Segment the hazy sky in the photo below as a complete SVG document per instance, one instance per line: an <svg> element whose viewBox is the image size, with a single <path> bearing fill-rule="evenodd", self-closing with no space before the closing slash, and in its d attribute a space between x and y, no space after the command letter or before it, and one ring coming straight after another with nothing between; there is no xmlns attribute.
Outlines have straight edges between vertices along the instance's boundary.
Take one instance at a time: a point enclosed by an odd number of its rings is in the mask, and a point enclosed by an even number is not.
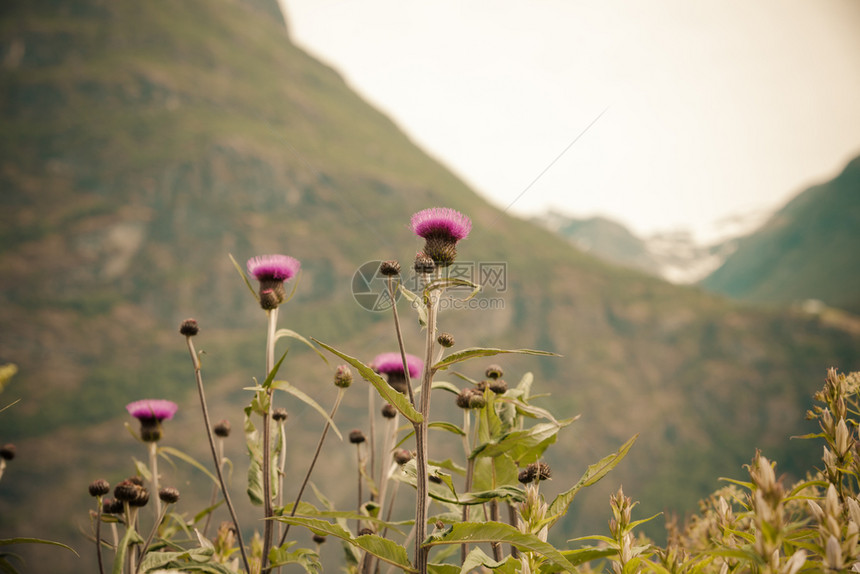
<svg viewBox="0 0 860 574"><path fill-rule="evenodd" d="M356 90L394 119L416 142L497 205L518 214L534 214L553 207L577 216L604 215L617 219L641 234L686 227L701 237L712 235L714 222L731 215L779 206L807 186L835 175L849 159L860 153L860 0L433 0L284 0L294 41L339 70Z"/></svg>

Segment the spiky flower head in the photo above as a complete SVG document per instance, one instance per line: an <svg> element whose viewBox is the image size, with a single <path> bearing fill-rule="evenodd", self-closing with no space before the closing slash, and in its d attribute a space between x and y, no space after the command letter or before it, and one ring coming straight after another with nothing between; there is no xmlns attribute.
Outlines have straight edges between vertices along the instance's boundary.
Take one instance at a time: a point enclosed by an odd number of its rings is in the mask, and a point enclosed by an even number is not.
<svg viewBox="0 0 860 574"><path fill-rule="evenodd" d="M173 504L177 502L180 497L180 493L176 488L172 487L164 487L159 490L159 497L162 502L169 504Z"/></svg>
<svg viewBox="0 0 860 574"><path fill-rule="evenodd" d="M384 276L395 276L400 275L401 267L398 261L394 260L383 261L380 265L379 272Z"/></svg>
<svg viewBox="0 0 860 574"><path fill-rule="evenodd" d="M248 272L256 278L260 284L259 290L261 307L267 310L274 309L286 300L286 292L284 288L284 282L292 278L299 272L301 262L289 256L278 254L270 254L250 258L246 264Z"/></svg>
<svg viewBox="0 0 860 574"><path fill-rule="evenodd" d="M161 422L172 418L178 408L177 404L169 400L157 399L145 399L129 403L126 407L129 413L140 421L141 427L141 439L146 442L157 442L161 437Z"/></svg>
<svg viewBox="0 0 860 574"><path fill-rule="evenodd" d="M438 335L437 341L441 347L446 348L450 348L454 346L455 342L453 335L447 332L443 332Z"/></svg>
<svg viewBox="0 0 860 574"><path fill-rule="evenodd" d="M379 354L375 357L370 365L376 372L386 375L388 383L396 390L405 394L407 393L407 380L405 372L403 368L403 361L400 353L391 352ZM419 358L410 354L405 354L409 377L417 377L423 369L423 361Z"/></svg>
<svg viewBox="0 0 860 574"><path fill-rule="evenodd" d="M456 246L457 242L467 237L471 229L471 219L454 209L436 207L423 210L413 215L411 219L411 226L414 233L425 239L424 253L431 258L440 267L445 267L454 261L456 257Z"/></svg>

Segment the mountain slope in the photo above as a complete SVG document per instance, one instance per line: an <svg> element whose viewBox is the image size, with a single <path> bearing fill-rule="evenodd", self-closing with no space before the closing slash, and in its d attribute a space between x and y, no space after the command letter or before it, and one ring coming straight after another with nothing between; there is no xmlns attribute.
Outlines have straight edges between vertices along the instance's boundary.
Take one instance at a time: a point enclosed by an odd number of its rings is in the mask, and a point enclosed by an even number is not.
<svg viewBox="0 0 860 574"><path fill-rule="evenodd" d="M555 492L563 490L589 465L637 433L641 436L629 457L594 494L582 494L566 519L570 532L602 529L608 513L605 494L622 482L627 493L643 499L642 512L689 508L724 475L737 476L757 446L781 461L783 471L800 468L818 455L817 446L786 442L787 435L806 433L801 418L826 366L857 369L857 337L808 316L754 311L703 293L601 263L540 228L494 209L413 144L391 121L356 96L337 74L292 45L271 3L238 0L126 3L79 0L65 2L5 2L0 27L3 66L0 99L0 326L0 362L16 362L21 371L1 397L3 405L21 396L23 401L0 414L0 441L17 443L19 454L0 483L0 538L36 535L71 543L87 558L30 564L51 572L87 571L88 544L77 528L86 525L86 483L102 476L115 483L131 472L130 457L146 456L122 429L127 401L156 396L178 401L181 410L168 429L170 442L205 461L188 360L176 327L185 316L198 318L213 418L237 417L249 394L241 389L262 373L265 321L228 260L276 251L300 258L304 267L295 298L283 309L281 325L335 344L366 360L395 346L390 315L360 308L351 295L352 275L366 261L396 258L406 267L422 244L407 229L410 214L439 204L466 212L474 221L472 236L460 246L461 262L503 264L506 282L490 284L481 297L501 302L483 310L444 311L441 328L455 334L458 348L480 345L542 348L563 355L556 359L513 358L500 361L513 382L527 370L536 372L535 392L551 392L553 409L561 416L586 413L553 454ZM300 347L290 350L285 376L326 406L334 399L330 370L310 352ZM320 421L292 403L288 430L298 446L313 439ZM332 442L318 483L335 483L351 459ZM357 384L345 402L342 428L359 424L365 389ZM242 437L231 437L229 457L242 469ZM305 451L289 448L287 468L305 468ZM412 321L404 333L411 351L420 348L420 331ZM455 416L453 403L439 400L440 416ZM465 374L479 378L485 363L464 366ZM239 501L244 490L238 470L234 486Z"/></svg>
<svg viewBox="0 0 860 574"><path fill-rule="evenodd" d="M736 252L718 269L700 283L704 288L736 298L763 303L787 303L809 299L819 299L828 305L860 313L860 252L857 247L860 242L860 156L849 163L835 179L806 190L793 199L759 230L741 241Z"/></svg>

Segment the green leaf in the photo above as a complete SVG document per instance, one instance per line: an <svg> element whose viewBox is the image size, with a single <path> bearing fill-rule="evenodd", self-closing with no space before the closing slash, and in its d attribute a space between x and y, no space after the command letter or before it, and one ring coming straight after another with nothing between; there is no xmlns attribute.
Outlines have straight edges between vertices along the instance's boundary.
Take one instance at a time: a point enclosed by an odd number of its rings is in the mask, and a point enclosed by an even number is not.
<svg viewBox="0 0 860 574"><path fill-rule="evenodd" d="M142 539L136 532L134 528L128 527L127 528L124 535L120 542L114 559L114 563L112 571L113 574L123 574L125 559L129 546L132 542L143 543Z"/></svg>
<svg viewBox="0 0 860 574"><path fill-rule="evenodd" d="M506 350L495 348L468 348L463 350L456 352L442 359L433 366L433 371L444 370L452 365L474 358L492 356L499 354L521 354L543 356L560 356L554 353L543 351L526 349L510 350Z"/></svg>
<svg viewBox="0 0 860 574"><path fill-rule="evenodd" d="M400 284L398 287L401 292L409 302L411 307L417 312L419 323L421 327L426 327L428 319L427 316L427 310L420 297L415 293Z"/></svg>
<svg viewBox="0 0 860 574"><path fill-rule="evenodd" d="M432 291L440 290L441 291L451 287L464 286L472 288L472 292L463 300L466 301L473 298L481 290L481 286L473 282L460 278L447 278L434 280L427 284L423 291L424 302L427 306L430 301L430 295Z"/></svg>
<svg viewBox="0 0 860 574"><path fill-rule="evenodd" d="M610 557L618 554L618 549L601 547L586 547L574 550L562 551L562 555L566 558L573 564L577 566L593 560Z"/></svg>
<svg viewBox="0 0 860 574"><path fill-rule="evenodd" d="M56 546L64 548L70 551L77 556L79 556L77 552L72 548L62 543L38 538L26 537L15 537L17 538L5 539L0 539L0 546L16 544L40 544Z"/></svg>
<svg viewBox="0 0 860 574"><path fill-rule="evenodd" d="M428 573L433 574L458 574L462 571L459 567L453 564L445 563L428 563ZM438 558L434 556L434 559L444 559L442 558ZM456 553L457 548L453 548Z"/></svg>
<svg viewBox="0 0 860 574"><path fill-rule="evenodd" d="M298 564L303 567L305 571L314 574L322 572L322 567L317 552L310 549L300 548L290 552L289 549L296 542L289 542L280 547L272 548L269 553L269 561L271 567L277 567L288 564Z"/></svg>
<svg viewBox="0 0 860 574"><path fill-rule="evenodd" d="M195 548L189 550L178 552L148 552L139 565L139 572L146 572L150 570L159 569L168 565L181 562L188 563L202 563L209 562L214 552L212 548Z"/></svg>
<svg viewBox="0 0 860 574"><path fill-rule="evenodd" d="M459 571L460 574L467 574L473 570L483 566L492 569L499 567L504 561L496 561L490 557L480 548L476 547L471 550L467 555Z"/></svg>
<svg viewBox="0 0 860 574"><path fill-rule="evenodd" d="M470 454L470 458L485 457L495 457L504 454L509 454L518 465L536 461L556 438L557 433L565 426L569 425L575 419L567 419L558 423L541 423L522 431L514 431L502 436L497 442L491 442L480 445Z"/></svg>
<svg viewBox="0 0 860 574"><path fill-rule="evenodd" d="M338 525L322 520L310 518L290 517L283 517L278 520L287 523L305 527L315 534L326 536L333 536L341 539L373 555L386 562L411 573L417 571L409 562L406 550L403 546L385 538L375 535L364 535L353 538L349 531Z"/></svg>
<svg viewBox="0 0 860 574"><path fill-rule="evenodd" d="M256 300L259 302L259 296L257 292L252 285L245 272L232 255L233 254L228 254L229 257L234 266L248 288Z"/></svg>
<svg viewBox="0 0 860 574"><path fill-rule="evenodd" d="M328 414L314 399L299 389L288 382L282 380L273 382L272 388L285 391L306 404L310 406L320 414L329 424L332 429L342 442L343 439L342 434Z"/></svg>
<svg viewBox="0 0 860 574"><path fill-rule="evenodd" d="M373 515L351 511L321 510L306 502L300 502L297 510L295 516L301 517L318 518L329 518L349 520L359 520L365 522L371 522L377 526L377 530L384 528L392 529L403 534L399 527L405 524L412 524L412 520L404 522L388 522ZM290 515L293 507L293 502L275 510L276 512L275 520L280 520L281 517Z"/></svg>
<svg viewBox="0 0 860 574"><path fill-rule="evenodd" d="M461 436L466 436L466 433L462 430L456 425L448 422L442 421L436 421L428 424L428 428L435 429L445 430L454 434Z"/></svg>
<svg viewBox="0 0 860 574"><path fill-rule="evenodd" d="M244 428L249 460L249 465L247 475L248 484L246 491L252 504L259 506L263 504L262 455L263 457L260 433L256 429L251 419L252 406L245 409L245 421Z"/></svg>
<svg viewBox="0 0 860 574"><path fill-rule="evenodd" d="M433 381L431 385L431 390L442 389L452 393L456 395L459 394L460 390L457 386L449 382L443 381Z"/></svg>
<svg viewBox="0 0 860 574"><path fill-rule="evenodd" d="M194 458L175 448L167 446L160 446L158 449L159 454L168 459L168 454L180 459L201 471L212 480L215 485L219 485L220 484L215 475Z"/></svg>
<svg viewBox="0 0 860 574"><path fill-rule="evenodd" d="M276 341L283 337L289 337L297 340L303 343L313 350L327 365L328 361L324 355L306 338L293 330L283 328L276 331L274 339Z"/></svg>
<svg viewBox="0 0 860 574"><path fill-rule="evenodd" d="M407 397L401 393L393 389L383 378L369 367L357 359L345 354L322 342L316 339L312 338L312 340L327 350L338 356L357 369L359 373L364 379L373 384L382 398L394 406L402 415L415 424L420 423L423 419L422 415L411 405Z"/></svg>
<svg viewBox="0 0 860 574"><path fill-rule="evenodd" d="M528 552L534 552L541 555L553 564L571 572L575 570L574 566L557 550L551 545L541 540L535 535L523 533L511 525L499 522L489 521L481 523L467 522L455 524L443 531L431 535L424 541L423 546L433 546L441 544L485 543L505 543L513 545L521 551Z"/></svg>
<svg viewBox="0 0 860 574"><path fill-rule="evenodd" d="M560 517L564 515L578 492L583 488L594 484L604 477L610 471L624 458L638 437L638 433L621 446L618 451L603 458L599 462L589 466L578 482L570 489L560 494L554 499L547 512L547 517L551 520L550 525L554 524Z"/></svg>
<svg viewBox="0 0 860 574"><path fill-rule="evenodd" d="M288 350L285 350L281 357L273 367L271 371L261 385L264 389L268 389L271 385L282 363L286 357Z"/></svg>

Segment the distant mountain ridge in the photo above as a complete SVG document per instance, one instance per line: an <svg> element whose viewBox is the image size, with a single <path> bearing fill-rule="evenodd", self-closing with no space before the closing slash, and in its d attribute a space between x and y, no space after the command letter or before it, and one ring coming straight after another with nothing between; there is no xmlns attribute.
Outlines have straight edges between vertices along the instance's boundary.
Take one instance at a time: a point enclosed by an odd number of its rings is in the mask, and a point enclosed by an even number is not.
<svg viewBox="0 0 860 574"><path fill-rule="evenodd" d="M860 156L851 161L838 176L831 180L807 189L792 199L757 231L739 241L736 251L717 269L700 282L704 288L739 299L768 304L781 304L817 299L828 305L860 314Z"/></svg>
<svg viewBox="0 0 860 574"><path fill-rule="evenodd" d="M682 231L660 233L647 238L640 238L622 224L604 217L576 218L552 210L531 220L559 234L581 250L611 263L640 271L659 277L676 284L689 284L697 282L717 268L736 247L737 237L729 236L710 244L703 245L696 241L691 233Z"/></svg>

